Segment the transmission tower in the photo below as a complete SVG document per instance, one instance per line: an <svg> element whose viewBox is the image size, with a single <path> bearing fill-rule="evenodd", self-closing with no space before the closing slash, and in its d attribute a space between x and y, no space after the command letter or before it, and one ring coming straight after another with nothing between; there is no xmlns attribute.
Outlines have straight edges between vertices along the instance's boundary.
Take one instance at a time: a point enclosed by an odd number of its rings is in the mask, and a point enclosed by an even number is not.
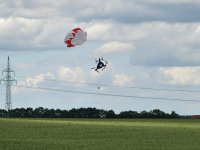
<svg viewBox="0 0 200 150"><path fill-rule="evenodd" d="M2 75L6 75L5 76L4 78L0 80L0 85L2 81L3 82L6 84L6 98L5 105L5 109L9 111L10 110L12 109L11 92L11 87L13 84L14 83L18 84L17 83L17 79L16 81L13 77L12 79L12 75L15 75L15 71L10 68L10 64L9 57L8 55L7 66L7 68L2 71Z"/></svg>

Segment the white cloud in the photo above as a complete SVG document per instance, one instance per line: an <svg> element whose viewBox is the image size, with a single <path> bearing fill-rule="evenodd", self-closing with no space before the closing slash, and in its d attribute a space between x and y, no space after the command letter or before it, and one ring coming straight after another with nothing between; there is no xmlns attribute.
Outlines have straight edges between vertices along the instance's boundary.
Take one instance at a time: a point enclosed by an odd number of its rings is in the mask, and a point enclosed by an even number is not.
<svg viewBox="0 0 200 150"><path fill-rule="evenodd" d="M163 82L167 83L165 84L182 85L193 85L200 86L200 67L175 67L171 68L160 68L160 73L163 77L162 83Z"/></svg>
<svg viewBox="0 0 200 150"><path fill-rule="evenodd" d="M91 23L87 29L86 29L88 33L88 39L92 40L103 39L101 38L105 37L109 36L109 30L111 30L112 26L112 24L108 22L106 23Z"/></svg>
<svg viewBox="0 0 200 150"><path fill-rule="evenodd" d="M128 86L132 85L134 80L134 77L133 76L129 76L123 73L119 73L121 74L117 74L114 76L113 83L114 85L119 86L126 86L124 85Z"/></svg>
<svg viewBox="0 0 200 150"><path fill-rule="evenodd" d="M198 8L199 0L183 0L179 1L175 0L164 1L154 0L123 0L125 1L117 0L109 0L111 1L103 0L95 0L94 2L90 0L72 0L74 1L66 0L61 0L55 3L53 0L42 0L44 1L36 0L32 1L22 0L8 1L4 0L0 5L1 10L0 16L15 16L31 18L50 18L58 16L63 16L63 18L69 17L81 22L82 21L88 22L88 21L100 19L98 20L113 20L121 22L135 22L158 21L186 21L192 19L199 19L198 14ZM190 7L187 9L188 4ZM178 10L176 6L179 6Z"/></svg>
<svg viewBox="0 0 200 150"><path fill-rule="evenodd" d="M25 48L30 49L31 49L34 47L33 42L34 38L42 31L43 27L42 22L38 20L34 19L16 18L12 17L4 19L5 18L1 18L0 21L0 33L1 31L0 40L1 40L0 47L1 51L3 49L8 49L13 50L17 49L20 50Z"/></svg>
<svg viewBox="0 0 200 150"><path fill-rule="evenodd" d="M196 30L196 33L199 33L200 31L200 25L199 25Z"/></svg>
<svg viewBox="0 0 200 150"><path fill-rule="evenodd" d="M25 80L26 85L31 86L37 86L42 82L44 81L44 76L43 75L39 75L37 76L33 77L35 78L29 77L28 76Z"/></svg>
<svg viewBox="0 0 200 150"><path fill-rule="evenodd" d="M65 48L65 46L63 42L64 37L73 27L82 26L76 23L77 24L75 24L73 19L69 18L64 18L60 17L49 19L28 18L18 17L10 17L6 18L0 18L0 40L2 41L0 44L0 50L36 50L47 49L45 50Z"/></svg>
<svg viewBox="0 0 200 150"><path fill-rule="evenodd" d="M45 73L47 74L39 74L33 77L27 77L23 80L22 81L18 81L17 85L19 86L17 87L14 86L13 93L13 94L17 94L21 92L26 90L26 89L22 87L24 86L37 87L41 85L41 84L45 82L46 79L55 79L55 75L49 72ZM34 91L36 90L31 89Z"/></svg>
<svg viewBox="0 0 200 150"><path fill-rule="evenodd" d="M70 81L77 82L85 82L84 75L84 74L81 68L79 67L63 67L65 66L61 67L58 69L58 74L59 78L62 78L60 79Z"/></svg>
<svg viewBox="0 0 200 150"><path fill-rule="evenodd" d="M178 4L182 3L180 4L187 3L199 3L200 1L198 0L183 0L179 1L175 0L165 0L167 1L163 0L165 1L155 0L144 0L142 1L154 3L165 4Z"/></svg>
<svg viewBox="0 0 200 150"><path fill-rule="evenodd" d="M140 28L139 26L138 30L146 33L146 36L144 37L139 41L135 41L134 43L136 47L136 51L134 51L132 59L132 63L137 65L156 66L196 66L200 65L200 59L199 61L200 55L199 46L200 33L195 31L197 31L199 27L199 23L189 24L171 24L161 23L157 22L159 23L144 23Z"/></svg>
<svg viewBox="0 0 200 150"><path fill-rule="evenodd" d="M31 36L29 35L34 35L41 31L42 26L42 22L39 20L33 19L29 19L17 17L11 17L9 18L5 18L7 19L1 18L0 20L1 34L9 36L11 38L16 38L12 36L14 35L18 35L20 37L18 37L19 39L22 35L26 37L27 38Z"/></svg>
<svg viewBox="0 0 200 150"><path fill-rule="evenodd" d="M39 86L43 81L44 83L45 79L54 79L55 77L56 76L52 74L48 72L49 73L44 74L40 74L35 76L36 77L27 77L24 82L25 85L30 86Z"/></svg>
<svg viewBox="0 0 200 150"><path fill-rule="evenodd" d="M91 40L102 41L106 42L110 41L115 41L132 42L138 40L140 40L146 36L146 32L144 32L146 27L145 24L132 24L134 25L128 24L123 24L117 23L110 21L96 21L94 22L90 22L87 26L86 30L88 31L88 39ZM142 29L144 30L141 30Z"/></svg>
<svg viewBox="0 0 200 150"><path fill-rule="evenodd" d="M158 21L167 22L168 19L164 20L160 19L163 15L167 18L171 18L156 7L154 9L154 3L150 4L146 1L135 1L127 0L123 2L119 0L113 1L98 0L94 2L90 2L89 0L63 1L62 0L55 4L54 2L45 0L40 2L39 0L33 1L17 0L19 1L5 1L0 5L3 18L0 19L0 28L1 32L0 39L1 40L0 49L19 49L17 50L24 49L38 50L45 49L47 50L52 49L64 49L63 38L68 31L75 26L78 26L86 28L88 33L88 41L93 40L100 42L110 42L114 41L125 42L143 42L143 46L149 44L148 47L161 43L164 48L166 44L170 45L172 49L180 46L191 47L200 47L199 42L200 37L197 26L196 24L171 24L155 22L153 21ZM198 1L192 1L189 3L193 6ZM189 15L189 17L194 16L198 16L196 15ZM89 19L84 20L85 16ZM150 15L153 18L148 19ZM69 10L65 8L69 6ZM175 10L171 12L177 13ZM183 15L177 16L181 18ZM11 40L13 44L9 44ZM160 3L155 0L155 3ZM195 21L198 22L198 17ZM178 3L183 3L175 1ZM133 20L135 21L128 21Z"/></svg>
<svg viewBox="0 0 200 150"><path fill-rule="evenodd" d="M33 63L17 63L16 66L17 69L28 69L33 67L37 65Z"/></svg>
<svg viewBox="0 0 200 150"><path fill-rule="evenodd" d="M124 52L132 50L134 50L134 46L133 43L127 42L123 42L114 41L106 43L96 50L96 53L101 54L111 53Z"/></svg>

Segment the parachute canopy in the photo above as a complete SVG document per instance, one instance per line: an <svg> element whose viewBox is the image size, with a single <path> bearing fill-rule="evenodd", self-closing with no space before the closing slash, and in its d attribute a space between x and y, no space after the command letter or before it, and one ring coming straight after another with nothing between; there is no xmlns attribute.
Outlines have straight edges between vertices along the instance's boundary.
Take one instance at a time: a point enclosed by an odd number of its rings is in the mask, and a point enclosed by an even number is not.
<svg viewBox="0 0 200 150"><path fill-rule="evenodd" d="M82 30L83 29L77 28L74 29L68 33L67 34L64 39L64 43L67 44L67 47L74 47L76 45L80 45L84 43L87 39L87 32Z"/></svg>

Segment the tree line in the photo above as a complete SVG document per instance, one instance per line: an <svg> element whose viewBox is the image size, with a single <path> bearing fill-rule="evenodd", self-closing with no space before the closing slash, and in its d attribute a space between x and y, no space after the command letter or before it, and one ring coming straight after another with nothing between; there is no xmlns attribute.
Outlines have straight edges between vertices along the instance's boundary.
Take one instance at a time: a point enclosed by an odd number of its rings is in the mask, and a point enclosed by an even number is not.
<svg viewBox="0 0 200 150"><path fill-rule="evenodd" d="M45 108L41 107L39 107L34 109L32 108L18 108L7 111L3 109L0 109L0 117L4 117L23 118L182 118L185 116L181 116L174 111L173 111L170 113L166 113L158 109L155 109L148 112L146 111L136 112L138 111L123 111L118 114L117 114L112 110L106 110L94 108L80 108L76 109L74 108L70 110L52 109Z"/></svg>

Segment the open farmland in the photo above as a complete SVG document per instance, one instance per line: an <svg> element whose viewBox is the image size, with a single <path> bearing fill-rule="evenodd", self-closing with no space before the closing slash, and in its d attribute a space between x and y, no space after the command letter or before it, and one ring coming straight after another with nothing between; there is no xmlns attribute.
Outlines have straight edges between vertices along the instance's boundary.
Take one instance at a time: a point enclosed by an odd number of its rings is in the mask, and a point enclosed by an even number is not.
<svg viewBox="0 0 200 150"><path fill-rule="evenodd" d="M200 149L200 120L146 120L133 119L127 120L115 120L93 119L19 119L0 119L0 149L5 150L37 150L60 150L64 149L87 150L127 150L131 149L140 150L195 150Z"/></svg>

